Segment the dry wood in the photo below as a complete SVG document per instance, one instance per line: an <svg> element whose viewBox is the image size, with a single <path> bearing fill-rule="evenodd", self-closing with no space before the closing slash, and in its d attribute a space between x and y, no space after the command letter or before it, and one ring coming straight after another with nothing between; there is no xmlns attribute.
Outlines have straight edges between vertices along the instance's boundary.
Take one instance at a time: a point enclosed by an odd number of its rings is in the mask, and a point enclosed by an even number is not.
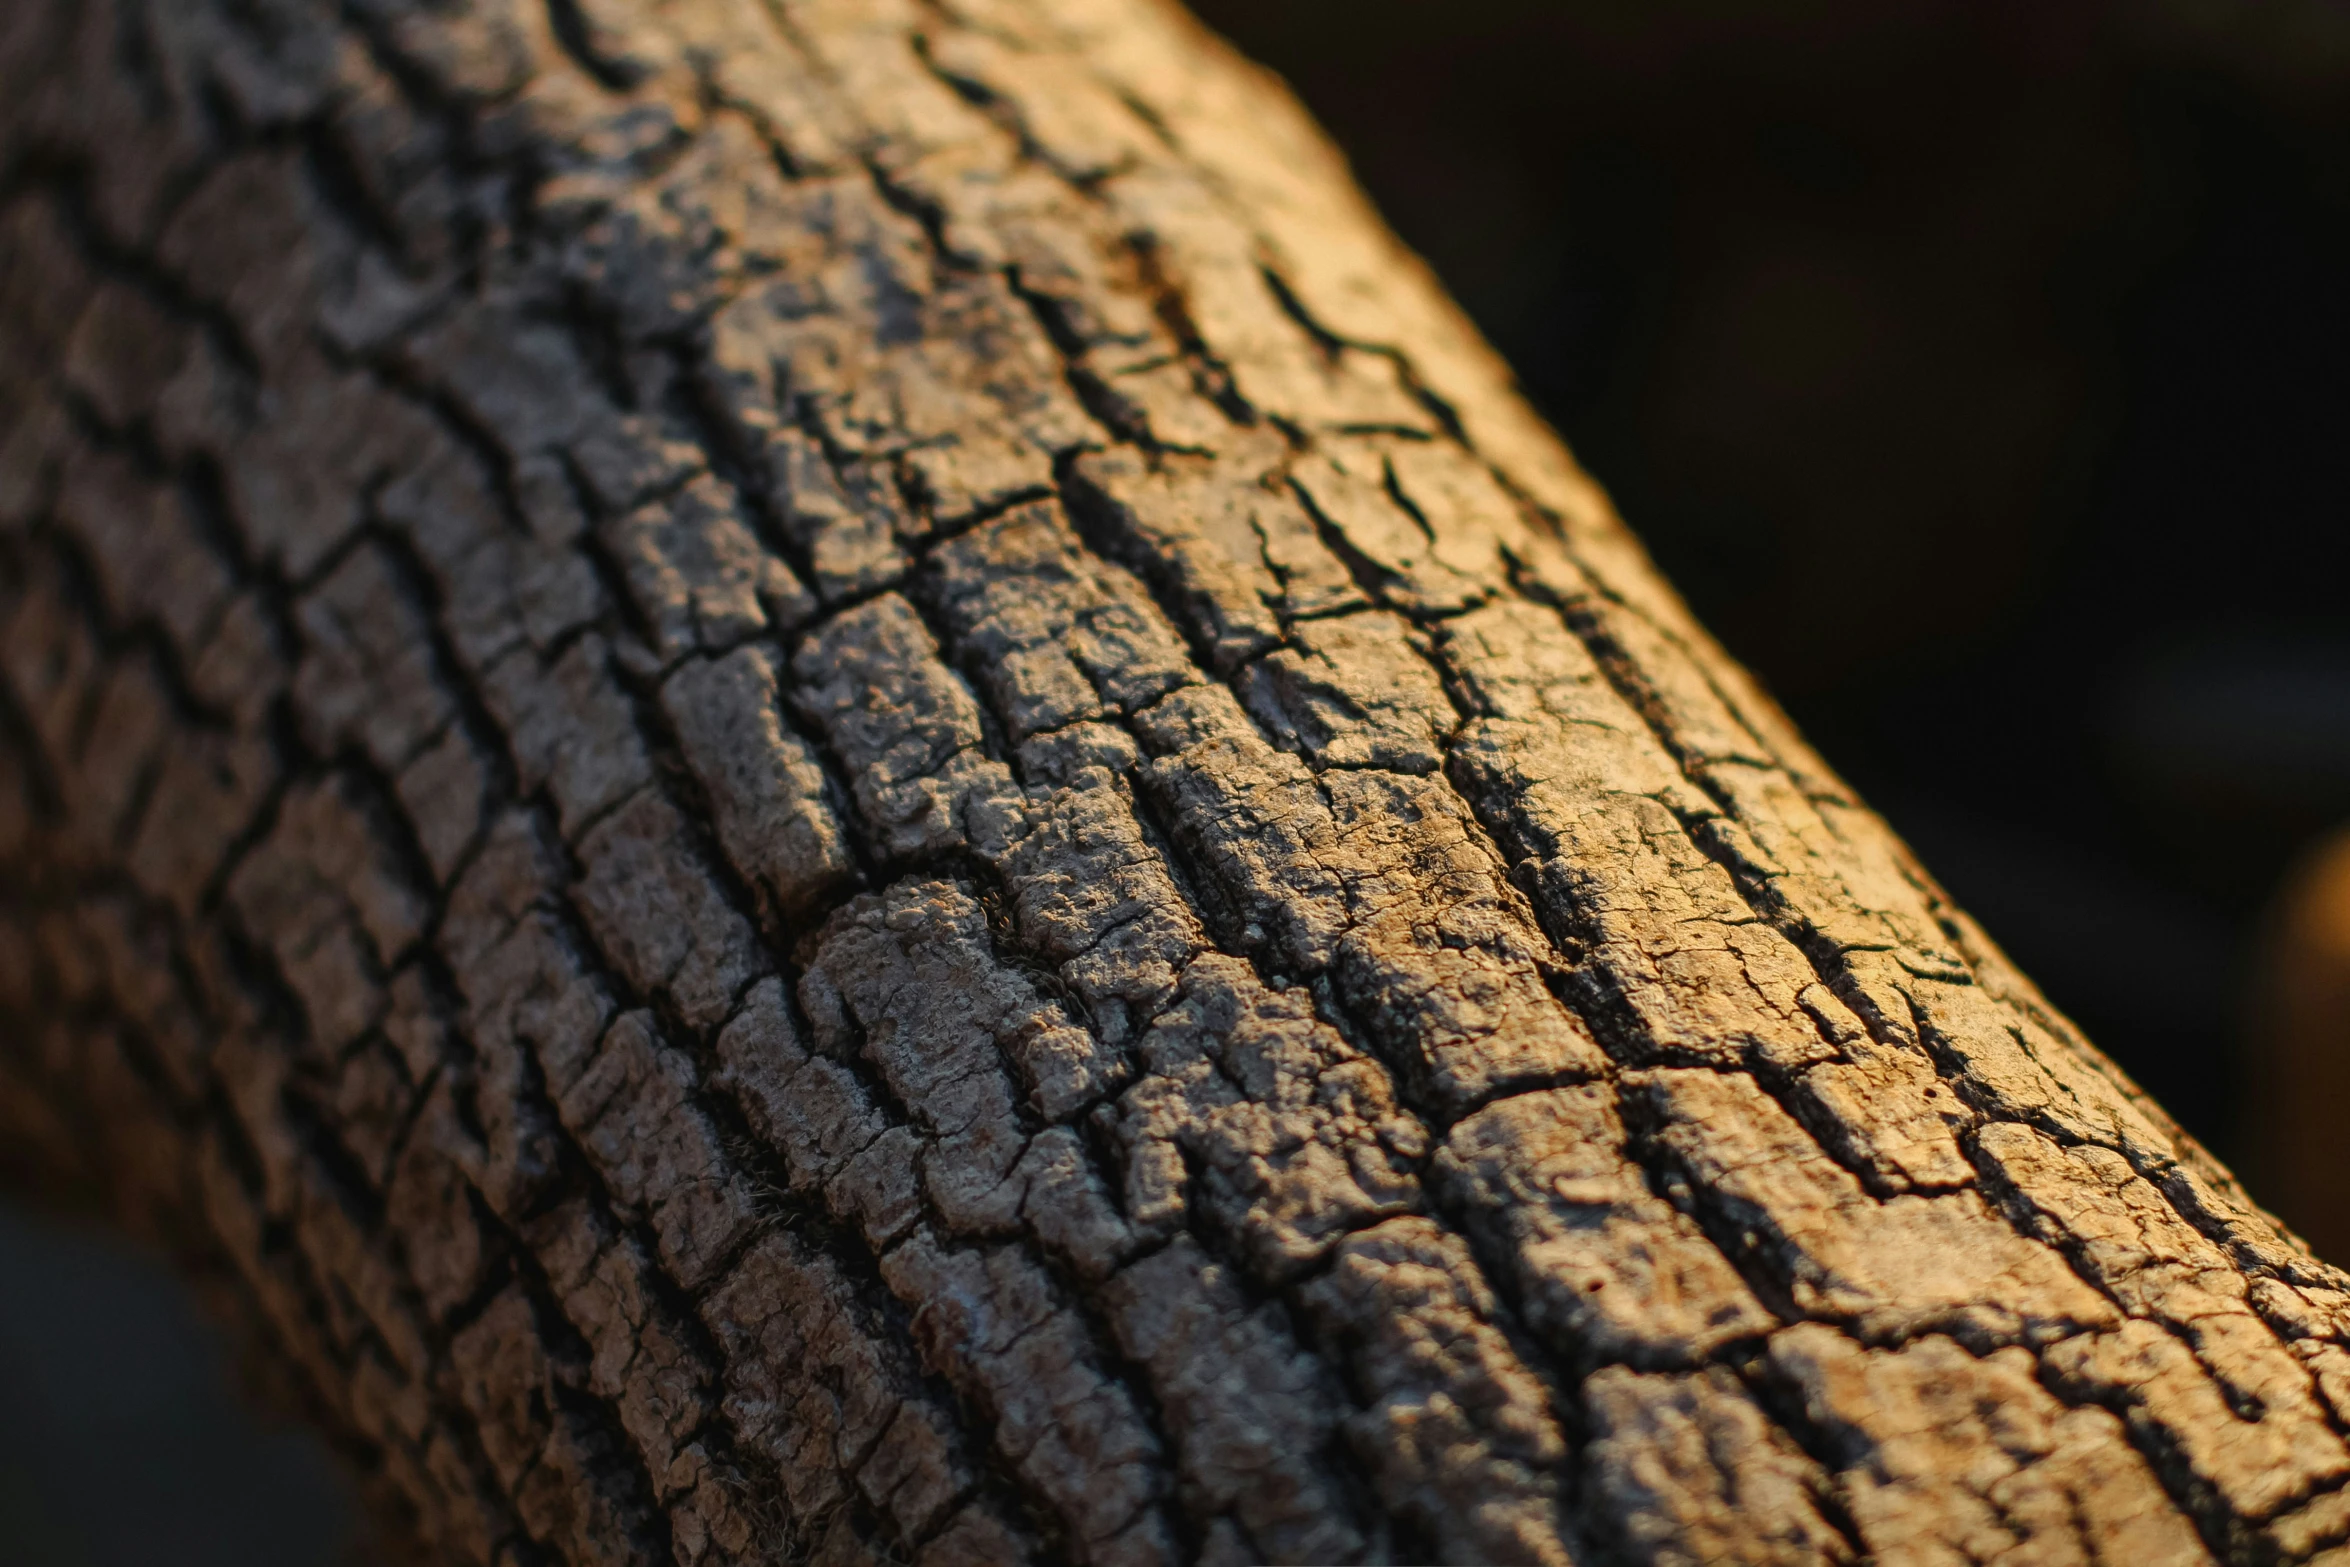
<svg viewBox="0 0 2350 1567"><path fill-rule="evenodd" d="M2350 1279L2310 1258L2035 995L1704 635L1280 89L1147 0L25 0L0 10L0 1133L13 1165L55 1193L79 1186L213 1275L375 1482L387 1522L458 1562L1607 1562L2350 1560Z"/></svg>

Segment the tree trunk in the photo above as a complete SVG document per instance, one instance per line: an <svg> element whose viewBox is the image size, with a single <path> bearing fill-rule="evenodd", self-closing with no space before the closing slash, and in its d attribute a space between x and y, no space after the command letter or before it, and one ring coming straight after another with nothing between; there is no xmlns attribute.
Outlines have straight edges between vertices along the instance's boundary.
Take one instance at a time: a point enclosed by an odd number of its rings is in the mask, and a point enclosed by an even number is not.
<svg viewBox="0 0 2350 1567"><path fill-rule="evenodd" d="M209 1272L433 1560L492 1562L1988 1561L2300 1560L2350 1537L2350 1279L2312 1259L2022 981L1702 632L1281 89L1148 0L23 0L0 15L0 666L0 1137L22 1177L107 1210Z"/></svg>

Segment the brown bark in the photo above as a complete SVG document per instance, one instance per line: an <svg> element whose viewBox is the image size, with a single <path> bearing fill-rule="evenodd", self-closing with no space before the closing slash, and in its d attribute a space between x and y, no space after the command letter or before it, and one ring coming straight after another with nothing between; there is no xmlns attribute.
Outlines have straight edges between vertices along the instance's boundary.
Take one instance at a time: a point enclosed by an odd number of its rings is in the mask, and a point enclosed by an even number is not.
<svg viewBox="0 0 2350 1567"><path fill-rule="evenodd" d="M452 1561L1301 1561L2304 1560L2350 1539L2350 1280L2310 1258L2035 995L1699 629L1281 92L1150 0L52 0L0 17L0 566L1 1127L17 1167L216 1268L379 1489L386 1518Z"/></svg>

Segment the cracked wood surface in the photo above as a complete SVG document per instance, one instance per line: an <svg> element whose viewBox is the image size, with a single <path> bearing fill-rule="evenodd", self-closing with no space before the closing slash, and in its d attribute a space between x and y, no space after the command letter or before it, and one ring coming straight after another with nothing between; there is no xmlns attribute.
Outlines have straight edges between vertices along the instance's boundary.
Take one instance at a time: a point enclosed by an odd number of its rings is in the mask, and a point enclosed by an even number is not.
<svg viewBox="0 0 2350 1567"><path fill-rule="evenodd" d="M2350 1562L2350 1279L2311 1258L2042 1002L1704 634L1279 88L1150 0L33 0L0 16L0 1136L18 1175L89 1194L187 1260L349 1450L390 1527L438 1561L538 1563L2021 1562Z"/></svg>

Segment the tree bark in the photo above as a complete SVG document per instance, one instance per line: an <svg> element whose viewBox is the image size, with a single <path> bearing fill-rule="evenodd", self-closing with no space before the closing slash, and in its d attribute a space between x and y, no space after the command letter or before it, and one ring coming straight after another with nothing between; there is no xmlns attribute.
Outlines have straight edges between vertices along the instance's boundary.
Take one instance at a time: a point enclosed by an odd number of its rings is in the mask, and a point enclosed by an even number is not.
<svg viewBox="0 0 2350 1567"><path fill-rule="evenodd" d="M0 15L0 1007L0 1138L22 1178L82 1194L208 1272L432 1559L470 1562L2031 1561L2303 1561L2350 1540L2350 1278L2312 1259L2028 986L1700 629L1280 88L1147 0L26 0Z"/></svg>

